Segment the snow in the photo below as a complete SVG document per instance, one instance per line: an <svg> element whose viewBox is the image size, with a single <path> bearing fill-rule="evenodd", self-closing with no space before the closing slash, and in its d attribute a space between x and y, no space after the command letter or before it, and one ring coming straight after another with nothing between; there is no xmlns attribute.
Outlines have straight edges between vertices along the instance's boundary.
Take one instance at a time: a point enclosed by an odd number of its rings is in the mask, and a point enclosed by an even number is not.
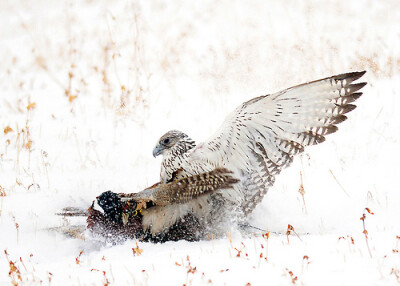
<svg viewBox="0 0 400 286"><path fill-rule="evenodd" d="M399 154L400 138L399 88L400 76L400 6L398 1L251 1L91 1L5 0L0 3L0 244L0 285L16 282L25 285L98 285L110 283L114 285L247 285L400 285L400 211ZM118 192L136 192L156 182L159 176L160 158L154 159L151 152L158 138L169 129L183 130L198 142L207 139L229 113L241 103L253 97L331 75L367 69L365 93L357 102L358 107L325 143L310 148L282 173L251 217L249 224L270 231L269 239L260 234L243 237L235 233L223 238L192 243L184 241L155 244L131 241L115 246L102 246L94 242L66 238L50 228L84 222L78 219L65 219L54 214L66 206L87 207L98 194L109 189ZM299 192L301 171L305 192L304 201ZM285 235L289 223L298 235ZM365 213L366 238L360 218ZM17 267L11 271L9 260Z"/></svg>

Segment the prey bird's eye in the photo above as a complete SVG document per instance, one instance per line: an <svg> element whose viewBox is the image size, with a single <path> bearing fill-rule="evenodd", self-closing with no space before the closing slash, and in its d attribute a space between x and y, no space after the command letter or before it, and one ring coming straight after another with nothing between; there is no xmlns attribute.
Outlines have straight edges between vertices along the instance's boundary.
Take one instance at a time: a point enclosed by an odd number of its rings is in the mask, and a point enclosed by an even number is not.
<svg viewBox="0 0 400 286"><path fill-rule="evenodd" d="M166 145L170 143L170 139L169 138L165 138L167 139L164 139L162 143Z"/></svg>

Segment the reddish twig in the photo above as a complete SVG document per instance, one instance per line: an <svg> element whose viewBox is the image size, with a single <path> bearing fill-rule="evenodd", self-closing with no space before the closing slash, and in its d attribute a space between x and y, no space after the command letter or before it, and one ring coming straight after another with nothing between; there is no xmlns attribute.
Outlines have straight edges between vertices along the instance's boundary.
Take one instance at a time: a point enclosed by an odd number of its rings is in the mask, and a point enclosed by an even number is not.
<svg viewBox="0 0 400 286"><path fill-rule="evenodd" d="M372 253L370 249L370 247L368 241L368 231L366 229L365 223L366 215L365 211L367 211L369 214L374 215L374 213L370 211L370 209L366 207L361 218L359 219L362 221L363 225L363 234L364 234L367 247L370 256L372 259Z"/></svg>

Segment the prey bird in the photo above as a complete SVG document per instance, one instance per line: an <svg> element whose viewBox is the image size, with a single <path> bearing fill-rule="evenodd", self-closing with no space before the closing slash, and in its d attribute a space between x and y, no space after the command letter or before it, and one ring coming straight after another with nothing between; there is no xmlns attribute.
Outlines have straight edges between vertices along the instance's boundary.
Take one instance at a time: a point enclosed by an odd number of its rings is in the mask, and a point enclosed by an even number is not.
<svg viewBox="0 0 400 286"><path fill-rule="evenodd" d="M132 235L145 237L149 240L187 239L192 240L225 233L231 227L245 222L248 216L261 201L275 180L275 176L292 162L295 155L303 152L305 147L323 142L326 135L337 131L337 125L347 119L345 114L355 109L354 103L362 94L359 90L365 86L365 82L355 82L364 75L365 71L337 75L292 87L276 93L260 96L243 103L228 116L217 131L206 141L198 144L183 132L174 130L166 133L158 141L153 151L154 156L162 156L160 183L136 194L122 195L109 194L95 201L100 207L92 206L92 212L105 218L110 215L104 200L119 211L112 215L114 224L130 230ZM201 187L193 191L199 181L214 187ZM89 225L94 226L90 219L95 215L89 215ZM214 176L225 177L216 181Z"/></svg>

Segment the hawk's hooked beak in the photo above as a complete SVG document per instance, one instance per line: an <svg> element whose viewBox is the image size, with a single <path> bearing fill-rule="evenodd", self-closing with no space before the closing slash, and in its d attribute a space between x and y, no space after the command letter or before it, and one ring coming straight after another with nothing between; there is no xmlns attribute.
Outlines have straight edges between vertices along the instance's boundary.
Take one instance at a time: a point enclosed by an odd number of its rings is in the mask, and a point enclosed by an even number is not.
<svg viewBox="0 0 400 286"><path fill-rule="evenodd" d="M153 156L156 157L162 153L163 149L164 148L160 145L157 145L153 150Z"/></svg>

